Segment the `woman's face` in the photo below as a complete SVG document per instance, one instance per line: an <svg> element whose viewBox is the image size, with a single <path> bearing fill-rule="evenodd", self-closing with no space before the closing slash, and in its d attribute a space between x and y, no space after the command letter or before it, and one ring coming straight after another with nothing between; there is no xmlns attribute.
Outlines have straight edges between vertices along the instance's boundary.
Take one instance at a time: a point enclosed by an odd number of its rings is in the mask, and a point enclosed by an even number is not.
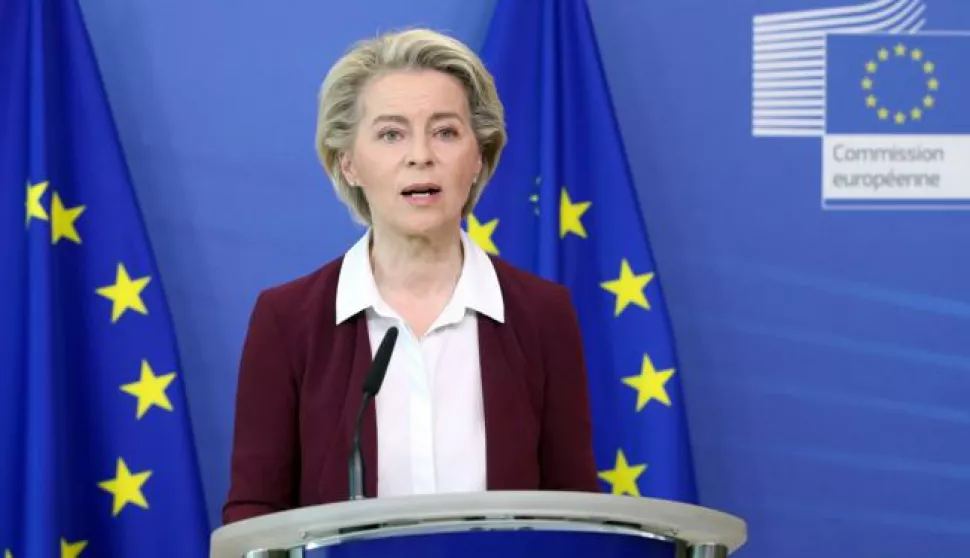
<svg viewBox="0 0 970 558"><path fill-rule="evenodd" d="M480 150L472 128L465 90L454 77L440 72L424 70L391 72L375 78L364 88L360 101L362 114L352 151L341 158L341 167L346 177L364 190L375 228L389 229L403 235L423 235L460 227L462 208L467 202L472 184L482 167Z"/></svg>

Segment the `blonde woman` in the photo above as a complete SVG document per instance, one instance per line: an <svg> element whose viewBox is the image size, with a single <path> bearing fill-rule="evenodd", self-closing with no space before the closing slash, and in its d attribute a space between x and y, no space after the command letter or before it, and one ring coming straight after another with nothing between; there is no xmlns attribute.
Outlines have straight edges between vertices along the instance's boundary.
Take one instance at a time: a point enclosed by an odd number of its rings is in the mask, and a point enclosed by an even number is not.
<svg viewBox="0 0 970 558"><path fill-rule="evenodd" d="M378 345L391 326L399 332L380 393L365 409L360 437L365 464L364 492L369 497L486 490L598 490L581 337L569 291L483 252L460 227L494 172L506 141L503 109L491 77L477 56L457 39L418 28L357 43L328 73L320 91L317 147L323 167L352 217L366 226L366 232L345 254L303 277L261 292L255 304L240 361L229 494L222 513L225 523L292 508L344 500L348 497L348 460L364 381Z"/></svg>

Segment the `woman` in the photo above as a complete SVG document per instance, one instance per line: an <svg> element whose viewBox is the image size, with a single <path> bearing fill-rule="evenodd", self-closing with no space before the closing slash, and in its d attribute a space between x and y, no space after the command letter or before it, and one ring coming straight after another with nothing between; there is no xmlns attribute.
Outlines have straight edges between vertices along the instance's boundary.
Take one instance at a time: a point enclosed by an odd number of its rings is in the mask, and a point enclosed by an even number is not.
<svg viewBox="0 0 970 558"><path fill-rule="evenodd" d="M491 77L476 55L459 41L427 30L410 30L359 43L331 69L321 88L316 148L340 199L368 230L347 253L308 275L260 293L255 304L241 358L229 495L222 514L225 523L286 509L347 499L348 458L364 380L376 348L390 326L400 330L381 391L365 411L361 440L365 469L365 496L376 497L461 491L506 490L598 491L579 327L568 290L487 255L459 228L494 172L506 139L503 110Z"/></svg>

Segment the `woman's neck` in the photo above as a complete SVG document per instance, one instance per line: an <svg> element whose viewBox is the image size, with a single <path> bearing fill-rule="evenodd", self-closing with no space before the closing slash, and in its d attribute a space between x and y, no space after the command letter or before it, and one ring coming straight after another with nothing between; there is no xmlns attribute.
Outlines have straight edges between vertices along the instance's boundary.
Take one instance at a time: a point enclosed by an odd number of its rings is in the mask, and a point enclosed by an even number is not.
<svg viewBox="0 0 970 558"><path fill-rule="evenodd" d="M375 227L372 231L370 249L370 260L378 290L386 297L409 296L425 296L438 293L451 293L457 283L462 268L463 254L461 243L457 235L411 236L402 236Z"/></svg>

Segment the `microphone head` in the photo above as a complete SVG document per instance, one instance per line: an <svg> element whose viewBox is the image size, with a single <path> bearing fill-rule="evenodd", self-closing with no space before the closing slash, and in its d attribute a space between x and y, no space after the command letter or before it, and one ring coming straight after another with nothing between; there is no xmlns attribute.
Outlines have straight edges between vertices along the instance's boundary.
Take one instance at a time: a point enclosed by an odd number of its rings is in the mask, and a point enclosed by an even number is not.
<svg viewBox="0 0 970 558"><path fill-rule="evenodd" d="M393 326L388 329L377 350L370 369L365 379L363 386L364 394L373 397L377 395L383 383L390 360L398 334L398 328Z"/></svg>

